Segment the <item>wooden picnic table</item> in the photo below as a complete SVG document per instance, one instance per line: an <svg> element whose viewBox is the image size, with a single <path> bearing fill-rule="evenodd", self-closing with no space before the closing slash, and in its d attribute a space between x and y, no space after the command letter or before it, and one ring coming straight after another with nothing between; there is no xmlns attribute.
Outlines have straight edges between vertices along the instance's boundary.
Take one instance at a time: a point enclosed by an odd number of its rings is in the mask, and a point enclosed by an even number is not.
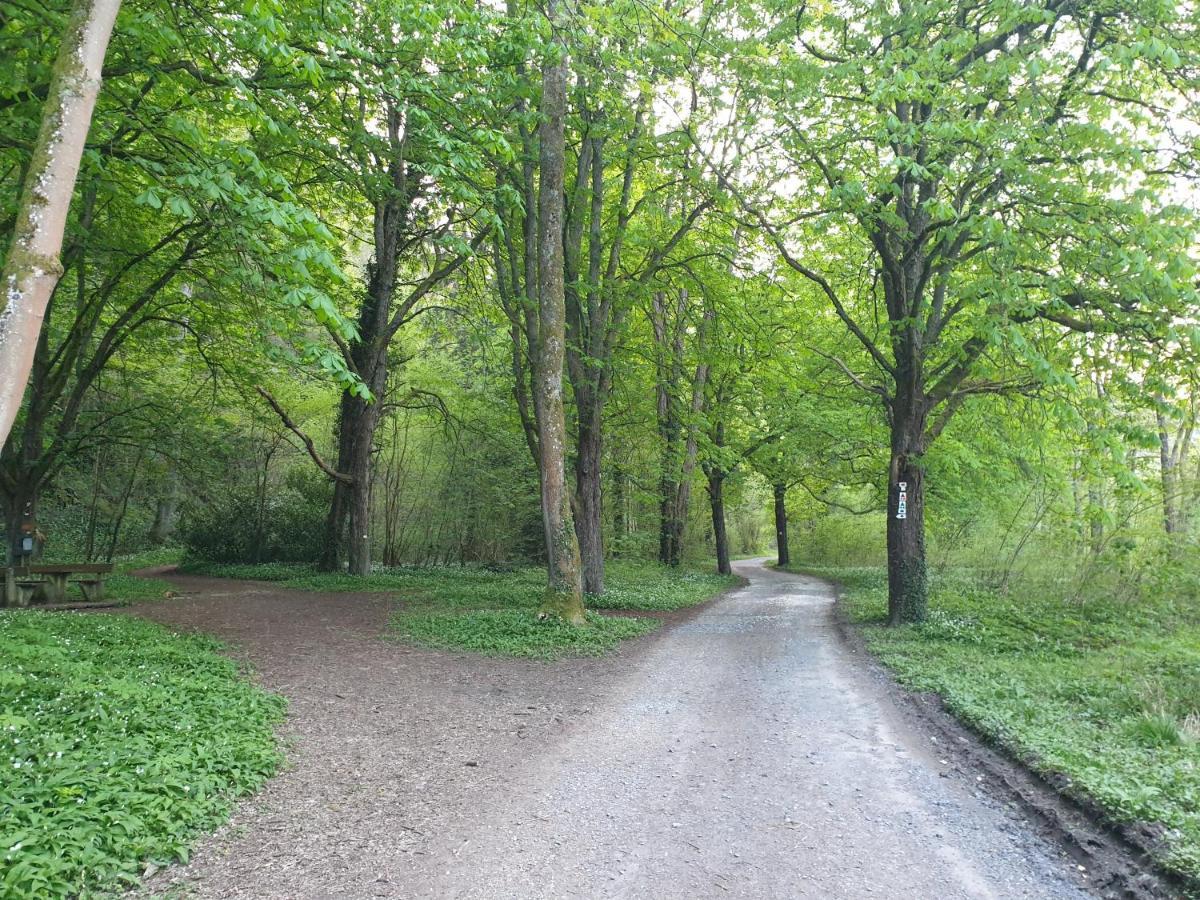
<svg viewBox="0 0 1200 900"><path fill-rule="evenodd" d="M61 603L65 601L68 582L72 576L79 576L76 580L86 601L100 602L103 598L103 578L114 570L112 564L80 563L9 567L5 574L6 599L9 605L26 606L37 588L41 587L47 604Z"/></svg>

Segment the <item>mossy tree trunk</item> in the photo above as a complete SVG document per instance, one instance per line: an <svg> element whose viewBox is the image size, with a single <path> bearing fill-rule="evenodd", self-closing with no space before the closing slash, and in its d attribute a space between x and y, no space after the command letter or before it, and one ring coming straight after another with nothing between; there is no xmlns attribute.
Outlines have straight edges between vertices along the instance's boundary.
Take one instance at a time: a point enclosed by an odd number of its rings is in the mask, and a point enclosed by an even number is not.
<svg viewBox="0 0 1200 900"><path fill-rule="evenodd" d="M44 108L42 124L29 165L17 214L13 241L5 260L0 297L0 446L7 440L22 400L47 307L62 272L60 257L67 217L101 79L102 66L120 0L76 0L69 15Z"/></svg>
<svg viewBox="0 0 1200 900"><path fill-rule="evenodd" d="M534 366L534 396L537 419L542 508L547 554L548 584L540 615L574 624L585 623L579 546L574 526L566 475L567 436L563 398L566 319L563 256L565 137L565 117L568 58L553 0L549 0L546 10L555 32L542 69L543 94L541 104L542 120L539 130L540 161L538 195L538 336Z"/></svg>

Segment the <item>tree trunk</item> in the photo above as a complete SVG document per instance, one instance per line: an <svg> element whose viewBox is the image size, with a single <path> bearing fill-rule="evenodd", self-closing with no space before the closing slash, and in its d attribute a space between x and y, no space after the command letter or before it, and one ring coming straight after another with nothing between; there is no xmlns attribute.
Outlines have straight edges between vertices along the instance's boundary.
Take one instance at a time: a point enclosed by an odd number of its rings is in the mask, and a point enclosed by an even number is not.
<svg viewBox="0 0 1200 900"><path fill-rule="evenodd" d="M697 457L697 421L705 409L709 368L704 356L708 332L715 314L711 306L706 306L696 333L696 344L700 357L691 380L690 415L686 424L682 420L679 401L674 395L681 379L688 298L687 289L680 289L674 313L676 330L669 346L670 358L658 360L657 411L659 431L663 441L660 483L660 562L677 567L682 561L683 540L690 502L691 483ZM654 296L655 339L662 349L667 343L667 309L660 293Z"/></svg>
<svg viewBox="0 0 1200 900"><path fill-rule="evenodd" d="M628 477L623 466L618 463L612 467L613 498L611 503L613 516L613 531L614 535L613 550L614 556L622 556L625 550L625 541L629 534L629 520L627 508L627 481Z"/></svg>
<svg viewBox="0 0 1200 900"><path fill-rule="evenodd" d="M119 507L113 521L107 550L104 561L111 563L118 549L120 533L128 510L128 505L140 472L144 451L139 451L137 458L122 493Z"/></svg>
<svg viewBox="0 0 1200 900"><path fill-rule="evenodd" d="M556 618L574 625L585 623L582 590L580 550L573 522L565 470L567 438L563 398L563 376L566 330L563 229L564 219L565 116L568 58L557 18L555 0L548 0L547 13L554 31L552 43L556 45L543 64L542 122L539 127L540 160L538 195L538 246L539 330L535 362L535 398L539 435L539 464L544 533L547 552L548 584L540 613L543 618Z"/></svg>
<svg viewBox="0 0 1200 900"><path fill-rule="evenodd" d="M1087 493L1088 501L1089 535L1088 549L1092 556L1099 556L1103 550L1104 544L1104 498L1095 483L1096 475L1090 475Z"/></svg>
<svg viewBox="0 0 1200 900"><path fill-rule="evenodd" d="M778 563L779 568L790 565L790 555L786 506L786 498L787 486L782 482L773 484L774 510Z"/></svg>
<svg viewBox="0 0 1200 900"><path fill-rule="evenodd" d="M660 479L659 547L658 554L658 561L665 565L676 565L676 560L673 541L674 530L673 525L674 521L672 512L674 502L675 482L665 473ZM664 457L664 470L667 462Z"/></svg>
<svg viewBox="0 0 1200 900"><path fill-rule="evenodd" d="M349 513L351 486L343 481L335 480L328 513L326 518L324 539L321 556L318 561L319 570L325 572L340 571L343 555L342 550L347 517ZM346 391L341 395L336 428L338 444L338 451L335 470L342 473L350 473L358 413L363 401Z"/></svg>
<svg viewBox="0 0 1200 900"><path fill-rule="evenodd" d="M376 393L376 403L364 405L358 418L349 473L352 479L349 489L349 534L347 545L348 572L352 575L363 576L370 574L371 560L370 520L372 471L372 449L379 420L379 405L381 393Z"/></svg>
<svg viewBox="0 0 1200 900"><path fill-rule="evenodd" d="M253 543L250 556L250 563L257 564L263 562L264 551L267 541L267 533L266 512L268 496L271 460L274 455L275 447L268 445L262 464L256 471L256 490L255 523Z"/></svg>
<svg viewBox="0 0 1200 900"><path fill-rule="evenodd" d="M924 532L924 474L915 454L909 451L903 432L898 435L894 424L893 447L889 472L887 539L889 593L889 625L897 625L921 622L926 614L928 592Z"/></svg>
<svg viewBox="0 0 1200 900"><path fill-rule="evenodd" d="M329 510L326 517L321 555L317 561L319 570L323 572L335 572L340 570L342 558L341 550L347 514L347 506L348 484L335 480ZM344 471L340 464L337 471Z"/></svg>
<svg viewBox="0 0 1200 900"><path fill-rule="evenodd" d="M18 208L13 241L5 262L0 289L0 446L7 440L22 400L46 309L62 271L60 256L67 217L100 83L104 58L120 0L77 0L70 11L43 112L42 124L25 177L25 184Z"/></svg>
<svg viewBox="0 0 1200 900"><path fill-rule="evenodd" d="M602 504L602 423L597 416L592 415L593 410L580 408L578 442L575 464L576 529L581 555L583 591L598 596L604 592L604 555Z"/></svg>
<svg viewBox="0 0 1200 900"><path fill-rule="evenodd" d="M1171 444L1171 436L1166 419L1161 411L1156 411L1158 430L1160 457L1160 472L1163 500L1163 512L1164 528L1167 535L1176 534L1180 529L1178 480L1173 450Z"/></svg>
<svg viewBox="0 0 1200 900"><path fill-rule="evenodd" d="M178 476L175 466L171 464L168 469L163 493L156 502L155 516L148 535L149 540L152 544L159 545L165 544L174 534L177 516L179 495Z"/></svg>
<svg viewBox="0 0 1200 900"><path fill-rule="evenodd" d="M10 563L14 563L20 559L37 559L41 553L41 542L35 539L32 554L25 554L22 547L22 538L36 527L36 519L39 496L39 486L34 482L20 477L15 483L15 489L10 497L6 498L6 532L8 536L8 550Z"/></svg>
<svg viewBox="0 0 1200 900"><path fill-rule="evenodd" d="M708 474L708 490L711 508L713 531L717 561L717 574L729 576L732 572L725 518L723 488L726 475L722 470L713 468Z"/></svg>
<svg viewBox="0 0 1200 900"><path fill-rule="evenodd" d="M95 558L96 537L98 524L98 509L101 481L100 477L102 452L98 450L94 457L91 478L92 483L85 539L85 562L92 563Z"/></svg>

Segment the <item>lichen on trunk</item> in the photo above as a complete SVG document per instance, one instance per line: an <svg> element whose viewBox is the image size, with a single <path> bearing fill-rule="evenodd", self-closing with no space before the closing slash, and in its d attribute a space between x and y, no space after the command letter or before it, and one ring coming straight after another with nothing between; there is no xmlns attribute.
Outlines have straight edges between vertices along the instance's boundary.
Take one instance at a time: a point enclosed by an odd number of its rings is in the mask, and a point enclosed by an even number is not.
<svg viewBox="0 0 1200 900"><path fill-rule="evenodd" d="M568 59L554 0L546 7L555 35L543 67L542 122L539 128L540 162L538 197L538 335L534 365L534 395L537 424L542 508L547 556L548 583L539 618L555 618L573 625L585 623L579 545L572 517L566 474L566 452L567 436L563 397L566 328L563 227L564 215L565 117Z"/></svg>
<svg viewBox="0 0 1200 900"><path fill-rule="evenodd" d="M0 278L0 446L7 440L25 389L47 306L62 272L60 256L67 217L99 87L104 58L120 0L77 0L72 6L53 73L39 134L32 152L16 216L13 239Z"/></svg>

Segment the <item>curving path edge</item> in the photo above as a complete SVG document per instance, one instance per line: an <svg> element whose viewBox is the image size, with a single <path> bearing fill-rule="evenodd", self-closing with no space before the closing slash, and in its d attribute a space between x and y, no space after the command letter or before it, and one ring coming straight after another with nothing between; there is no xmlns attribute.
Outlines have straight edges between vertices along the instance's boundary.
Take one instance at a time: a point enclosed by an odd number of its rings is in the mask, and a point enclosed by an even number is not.
<svg viewBox="0 0 1200 900"><path fill-rule="evenodd" d="M145 892L213 898L634 898L1086 898L1076 865L1020 816L942 762L928 736L918 733L836 633L831 586L749 560L734 565L749 583L610 657L547 664L439 653L381 639L389 604L377 595L322 595L282 590L270 585L175 577L181 597L133 611L172 625L215 633L238 646L265 685L289 697L290 766L259 795L240 805L227 827L200 843L189 865L169 868L148 881Z"/></svg>

